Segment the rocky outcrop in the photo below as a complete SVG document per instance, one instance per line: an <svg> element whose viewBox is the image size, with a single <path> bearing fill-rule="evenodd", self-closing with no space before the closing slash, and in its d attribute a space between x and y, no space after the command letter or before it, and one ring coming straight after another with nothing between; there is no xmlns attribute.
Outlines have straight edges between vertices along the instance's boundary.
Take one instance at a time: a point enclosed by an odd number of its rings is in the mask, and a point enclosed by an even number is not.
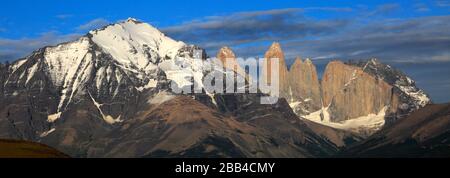
<svg viewBox="0 0 450 178"><path fill-rule="evenodd" d="M289 71L289 86L288 101L290 105L294 110L294 112L300 115L306 115L318 110L322 108L321 96L319 79L317 73L316 68L310 59L306 59L305 61L298 57L295 61L291 67Z"/></svg>
<svg viewBox="0 0 450 178"><path fill-rule="evenodd" d="M226 46L224 47L222 47L217 54L217 58L225 68L231 70L235 72L239 75L243 77L248 81L250 80L250 78L245 71L240 65L238 61L237 60L236 56L232 50L232 49Z"/></svg>
<svg viewBox="0 0 450 178"><path fill-rule="evenodd" d="M372 76L364 71L365 69L344 64L343 62L337 61L332 61L327 66L322 79L322 87L323 105L327 108L330 115L330 121L337 122L369 115L369 114L378 113L387 107L387 113L396 113L398 106L398 96L394 94L393 87L381 79Z"/></svg>
<svg viewBox="0 0 450 178"><path fill-rule="evenodd" d="M226 64L226 62L233 64L237 62L236 60L236 56L232 50L232 49L226 46L224 47L222 47L218 52L216 57L224 64ZM230 61L231 59L231 63Z"/></svg>
<svg viewBox="0 0 450 178"><path fill-rule="evenodd" d="M274 65L276 60L278 61L278 77L279 95L280 97L289 99L289 87L288 70L286 65L285 58L284 54L279 43L275 42L274 42L266 52L264 56L263 69L263 78L266 84L271 85L271 78L274 73L275 75L275 70L273 73L271 70L271 66Z"/></svg>
<svg viewBox="0 0 450 178"><path fill-rule="evenodd" d="M356 133L363 137L367 137L380 129L387 124L393 123L397 119L406 117L412 112L432 102L424 91L416 87L414 81L401 72L388 65L382 63L375 59L355 62L353 61L346 63L339 61L333 61L329 62L320 81L315 67L309 59L302 61L299 57L295 60L289 71L287 71L284 55L279 43L273 43L265 55L263 76L266 83L271 74L268 67L273 59L279 59L279 96L286 99L293 110L299 117L305 118L334 128L347 130Z"/></svg>
<svg viewBox="0 0 450 178"><path fill-rule="evenodd" d="M429 96L422 90L415 85L415 81L410 78L402 72L394 68L389 65L381 63L381 62L374 58L366 61L350 61L346 64L353 66L364 68L364 72L365 72L376 78L384 81L393 87L393 91L396 96L398 96L398 109L395 115L389 116L389 122L392 122L399 118L402 118L419 109L427 105L432 103Z"/></svg>

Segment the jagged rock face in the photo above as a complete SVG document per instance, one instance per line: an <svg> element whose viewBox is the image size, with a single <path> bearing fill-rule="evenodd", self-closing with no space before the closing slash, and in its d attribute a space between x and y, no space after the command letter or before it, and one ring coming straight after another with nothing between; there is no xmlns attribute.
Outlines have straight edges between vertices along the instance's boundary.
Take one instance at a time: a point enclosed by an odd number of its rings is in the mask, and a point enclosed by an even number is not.
<svg viewBox="0 0 450 178"><path fill-rule="evenodd" d="M245 77L248 82L250 79L250 77L246 74L245 70L241 67L236 58L236 56L230 47L222 47L217 54L217 59L219 59L224 68L231 70L235 72L241 76Z"/></svg>
<svg viewBox="0 0 450 178"><path fill-rule="evenodd" d="M322 108L322 106L319 80L317 74L316 68L309 58L304 61L298 57L291 67L289 71L289 98L286 99L290 104L296 114L301 115L306 115L310 113L318 110Z"/></svg>
<svg viewBox="0 0 450 178"><path fill-rule="evenodd" d="M330 113L330 120L333 122L337 122L369 115L369 114L378 113L387 107L386 113L396 113L398 106L398 96L394 94L393 87L381 79L376 78L365 72L363 68L347 65L339 61L332 61L327 66L322 79L322 89L323 103Z"/></svg>
<svg viewBox="0 0 450 178"><path fill-rule="evenodd" d="M291 67L289 71L287 69L284 54L279 43L273 43L265 55L265 58L263 72L265 81L269 81L271 74L269 70L270 62L275 59L279 59L279 96L286 99L291 107L298 116L306 115L316 111L322 108L320 88L320 85L315 65L308 59L304 61L298 58Z"/></svg>
<svg viewBox="0 0 450 178"><path fill-rule="evenodd" d="M217 54L217 58L224 64L228 61L226 60L234 60L235 62L236 58L236 57L234 53L231 48L224 46L226 47L222 47Z"/></svg>
<svg viewBox="0 0 450 178"><path fill-rule="evenodd" d="M283 98L288 98L289 87L288 78L288 70L286 65L285 58L284 54L279 43L275 42L274 42L267 51L264 56L265 58L263 64L263 75L262 75L265 82L269 85L271 85L271 77L274 72L271 71L271 67L274 62L272 61L278 60L279 70L278 76L279 75L278 79L279 92L279 96Z"/></svg>
<svg viewBox="0 0 450 178"><path fill-rule="evenodd" d="M410 78L399 70L397 70L390 66L382 63L376 59L372 59L368 61L357 61L355 62L351 61L347 64L354 66L366 69L364 71L369 74L376 78L380 79L386 82L393 87L393 92L399 97L398 106L399 106L396 115L390 116L392 121L394 121L399 118L402 118L408 115L412 112L425 106L432 103L428 95L424 91L415 86L415 81Z"/></svg>

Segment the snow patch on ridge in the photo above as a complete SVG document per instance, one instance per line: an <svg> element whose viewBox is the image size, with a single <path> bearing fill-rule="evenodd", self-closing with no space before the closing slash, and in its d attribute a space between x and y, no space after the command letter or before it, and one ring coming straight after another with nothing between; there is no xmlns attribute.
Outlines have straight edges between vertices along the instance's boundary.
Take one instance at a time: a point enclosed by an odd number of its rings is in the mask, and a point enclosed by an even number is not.
<svg viewBox="0 0 450 178"><path fill-rule="evenodd" d="M308 115L304 116L304 118L317 123L321 124L338 129L349 131L365 137L369 136L379 130L384 126L385 122L385 115L388 107L385 107L378 112L380 113L373 114L369 114L369 115L356 118L339 122L332 122L330 119L330 115L327 108L323 108L323 109L315 112Z"/></svg>
<svg viewBox="0 0 450 178"><path fill-rule="evenodd" d="M153 79L151 79L145 86L137 87L135 88L139 91L142 92L142 91L147 89L154 88L157 86L158 83L159 82Z"/></svg>
<svg viewBox="0 0 450 178"><path fill-rule="evenodd" d="M32 78L36 72L38 68L38 64L34 64L31 68L28 69L28 73L26 82L25 83L25 84L29 84L28 83Z"/></svg>
<svg viewBox="0 0 450 178"><path fill-rule="evenodd" d="M408 77L406 77L407 81L407 85L402 85L402 84L399 79L395 84L396 87L416 101L416 102L420 107L424 107L425 106L429 103L431 102L430 98L426 95L424 91L417 88L412 84L416 83L411 79ZM418 109L417 107L416 109Z"/></svg>
<svg viewBox="0 0 450 178"><path fill-rule="evenodd" d="M175 96L165 91L162 91L160 92L154 96L150 98L149 97L148 103L151 104L161 104L174 98L175 98Z"/></svg>

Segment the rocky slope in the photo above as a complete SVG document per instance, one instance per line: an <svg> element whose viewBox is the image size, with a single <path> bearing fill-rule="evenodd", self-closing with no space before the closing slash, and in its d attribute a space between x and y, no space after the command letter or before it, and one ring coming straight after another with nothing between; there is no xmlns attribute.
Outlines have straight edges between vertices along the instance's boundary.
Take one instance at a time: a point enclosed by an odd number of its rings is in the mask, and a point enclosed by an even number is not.
<svg viewBox="0 0 450 178"><path fill-rule="evenodd" d="M294 117L285 117L290 115L277 113L275 109L265 108L275 116L253 114L251 118L234 114L225 114L209 107L189 97L183 96L178 96L174 98L158 104L138 114L135 119L124 122L123 126L111 132L103 138L96 140L88 150L88 157L126 157L133 155L140 157L312 157L330 155L323 150L333 151L334 147L322 147L325 143L316 144L321 139L305 127ZM274 131L273 124L277 124L279 128Z"/></svg>
<svg viewBox="0 0 450 178"><path fill-rule="evenodd" d="M450 133L450 104L442 104L438 105L429 105L414 112L409 116L399 120L391 126L384 129L370 137L366 140L351 147L344 151L341 156L350 157L348 156L359 157L450 157L450 143L449 139Z"/></svg>

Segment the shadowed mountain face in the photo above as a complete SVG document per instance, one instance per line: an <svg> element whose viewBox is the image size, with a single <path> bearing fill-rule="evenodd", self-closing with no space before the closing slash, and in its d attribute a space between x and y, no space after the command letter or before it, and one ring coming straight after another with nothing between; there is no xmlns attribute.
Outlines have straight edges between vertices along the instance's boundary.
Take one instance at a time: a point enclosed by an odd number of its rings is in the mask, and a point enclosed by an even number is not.
<svg viewBox="0 0 450 178"><path fill-rule="evenodd" d="M351 147L344 151L343 156L366 157L450 157L450 104L442 104L438 105L429 105L417 111L416 111L406 118L399 120L391 126L384 129L370 137L366 140Z"/></svg>
<svg viewBox="0 0 450 178"><path fill-rule="evenodd" d="M171 39L151 26L133 19L129 19L91 32L77 40L37 50L25 58L8 65L0 64L0 138L28 140L43 143L58 149L73 157L330 157L349 145L356 144L385 126L386 130L392 126L385 123L386 117L393 124L430 102L425 94L415 86L413 81L401 73L373 60L362 63L345 63L334 61L327 68L324 79L319 81L315 67L310 60L297 60L289 71L286 65L281 45L275 42L266 53L265 65L270 65L271 57L280 59L280 98L277 103L269 105L259 104L263 93L245 94L219 94L206 91L194 94L180 94L174 90L189 88L194 83L202 89L205 85L201 79L209 73L218 73L227 77L245 77L244 69L236 67L235 54L228 48L223 48L217 55L220 61L206 60L206 53L199 47ZM204 71L200 65L212 66L230 59L232 65ZM435 130L446 130L446 125Z"/></svg>
<svg viewBox="0 0 450 178"><path fill-rule="evenodd" d="M103 138L95 141L88 151L88 157L126 157L130 155L141 157L313 157L330 155L335 151L334 147L317 136L297 119L289 112L285 113L275 108L264 108L274 116L270 117L264 114L253 114L253 118L231 114L225 114L211 108L189 97L183 96L176 96L175 98L154 106L138 114L136 118L124 122L123 126L112 131Z"/></svg>

